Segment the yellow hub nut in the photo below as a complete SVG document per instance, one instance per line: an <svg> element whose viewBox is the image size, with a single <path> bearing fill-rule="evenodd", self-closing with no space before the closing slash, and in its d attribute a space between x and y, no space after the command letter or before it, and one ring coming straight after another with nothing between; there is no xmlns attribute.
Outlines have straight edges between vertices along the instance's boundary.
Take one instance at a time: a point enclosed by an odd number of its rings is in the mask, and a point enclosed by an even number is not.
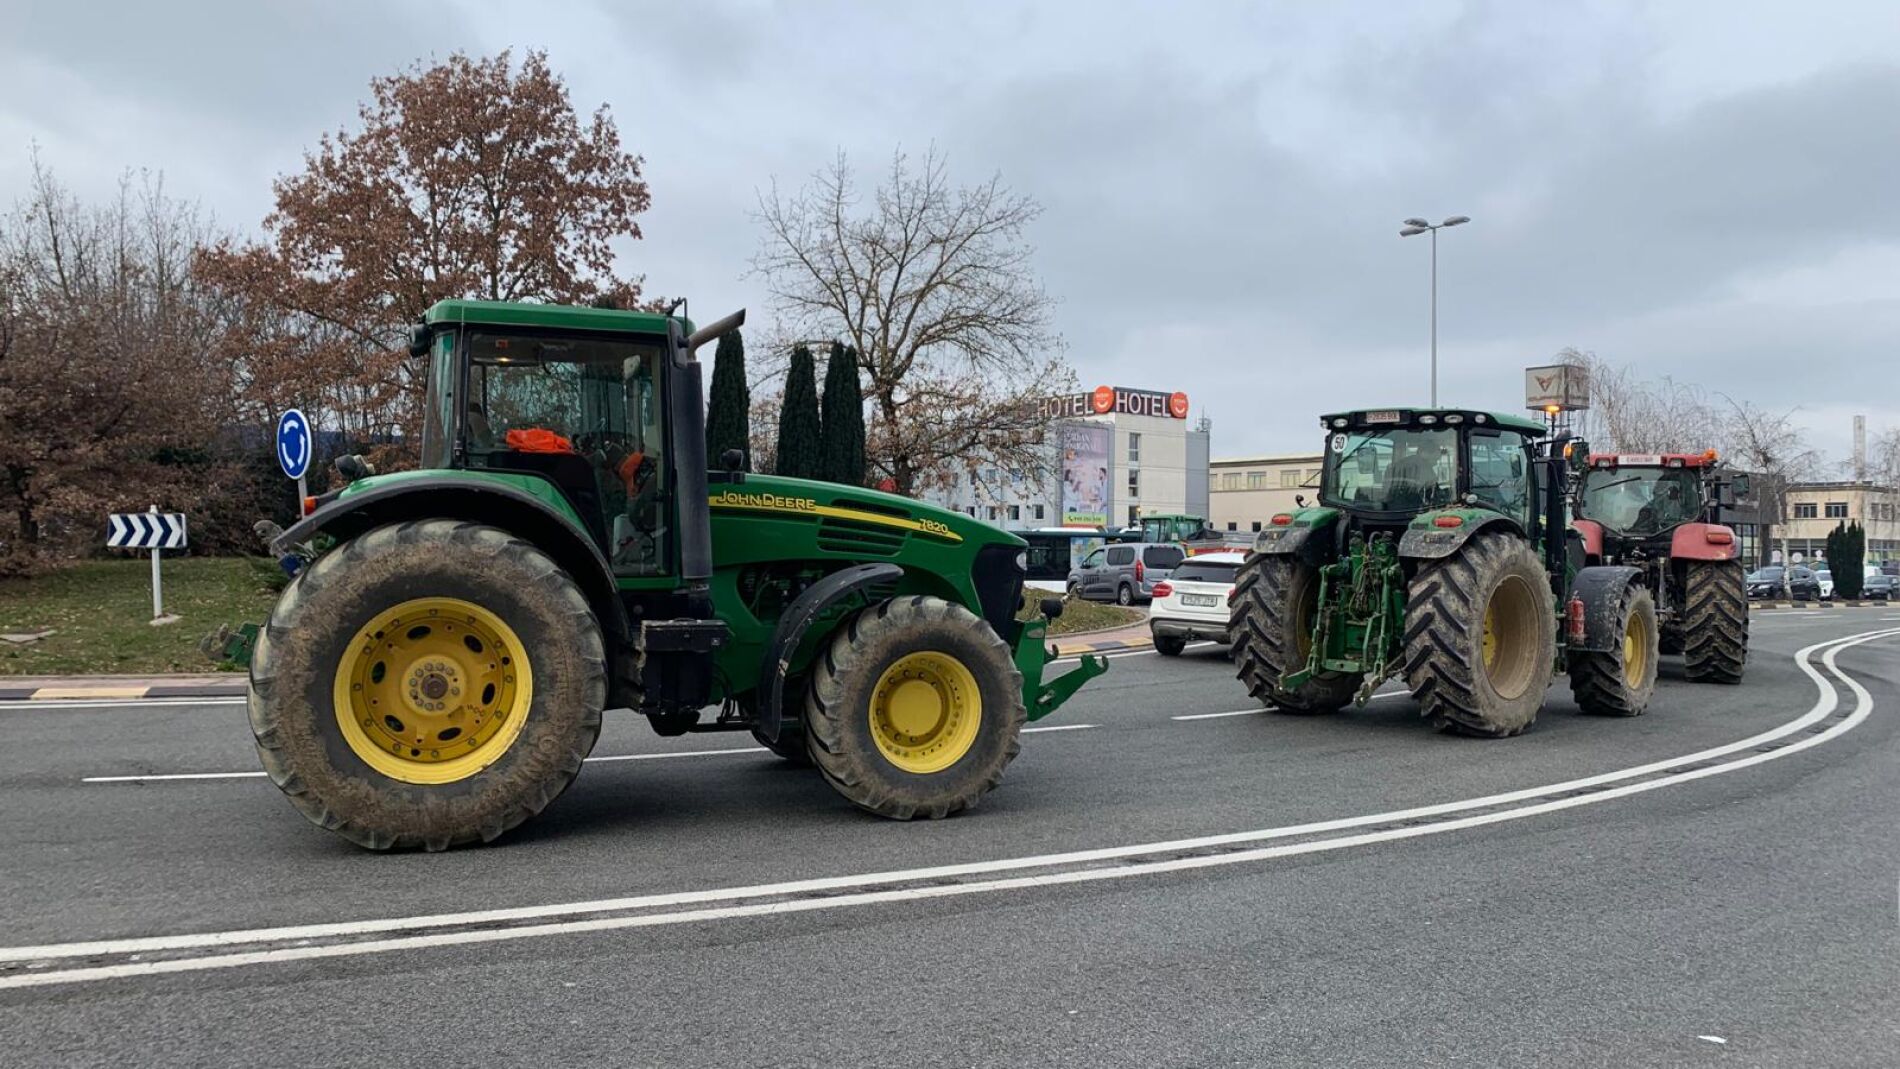
<svg viewBox="0 0 1900 1069"><path fill-rule="evenodd" d="M354 754L383 776L415 784L445 784L470 777L497 760L520 736L532 698L532 671L519 637L497 615L478 605L458 598L436 597L405 601L380 613L356 633L339 661L334 678L334 708L343 738Z"/></svg>
<svg viewBox="0 0 1900 1069"><path fill-rule="evenodd" d="M938 651L923 651L902 656L881 674L872 692L869 713L870 733L879 752L897 768L915 774L931 774L953 766L967 754L978 736L982 715L982 698L974 675L958 658Z"/></svg>

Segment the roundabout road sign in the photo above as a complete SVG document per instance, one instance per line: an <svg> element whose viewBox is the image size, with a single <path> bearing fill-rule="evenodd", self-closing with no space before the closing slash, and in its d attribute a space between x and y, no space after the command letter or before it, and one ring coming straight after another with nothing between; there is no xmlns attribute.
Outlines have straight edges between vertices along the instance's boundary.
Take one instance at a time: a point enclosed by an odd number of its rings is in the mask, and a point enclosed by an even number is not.
<svg viewBox="0 0 1900 1069"><path fill-rule="evenodd" d="M285 474L292 479L301 479L308 470L313 450L312 434L307 420L299 410L291 409L284 412L278 420L276 430L276 442L277 458Z"/></svg>

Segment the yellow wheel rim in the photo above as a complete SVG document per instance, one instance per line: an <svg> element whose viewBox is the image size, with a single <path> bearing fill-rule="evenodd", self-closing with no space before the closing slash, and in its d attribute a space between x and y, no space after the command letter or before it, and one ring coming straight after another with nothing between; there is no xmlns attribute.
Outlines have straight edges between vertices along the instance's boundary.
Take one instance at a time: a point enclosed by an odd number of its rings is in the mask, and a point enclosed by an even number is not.
<svg viewBox="0 0 1900 1069"><path fill-rule="evenodd" d="M878 751L897 768L917 775L939 772L954 765L970 750L978 735L982 717L982 700L975 676L960 660L944 652L922 651L902 656L882 673L873 689L869 712L870 731Z"/></svg>
<svg viewBox="0 0 1900 1069"><path fill-rule="evenodd" d="M1530 585L1521 576L1511 575L1506 577L1492 593L1484 614L1480 656L1486 676L1499 697L1508 700L1521 696L1528 688L1535 673L1538 648L1539 609L1536 596Z"/></svg>
<svg viewBox="0 0 1900 1069"><path fill-rule="evenodd" d="M1628 617L1623 645L1623 668L1625 683L1630 689L1640 689L1648 669L1649 643L1649 630L1647 621L1638 613L1632 611Z"/></svg>
<svg viewBox="0 0 1900 1069"><path fill-rule="evenodd" d="M458 598L434 597L407 601L379 613L355 635L338 664L334 679L334 706L342 736L354 754L382 775L413 784L444 784L468 778L494 762L512 746L523 730L532 698L532 671L518 635L492 611Z"/></svg>

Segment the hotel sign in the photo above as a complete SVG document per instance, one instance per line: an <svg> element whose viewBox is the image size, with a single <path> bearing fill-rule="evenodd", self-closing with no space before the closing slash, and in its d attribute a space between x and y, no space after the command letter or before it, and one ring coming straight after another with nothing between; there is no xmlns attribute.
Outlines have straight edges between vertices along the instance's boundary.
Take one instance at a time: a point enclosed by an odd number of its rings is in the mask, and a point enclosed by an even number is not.
<svg viewBox="0 0 1900 1069"><path fill-rule="evenodd" d="M1189 410L1188 396L1183 392L1168 393L1119 387L1100 386L1089 392L1049 398L1044 404L1044 414L1050 418L1067 418L1100 415L1124 414L1160 418L1187 419Z"/></svg>

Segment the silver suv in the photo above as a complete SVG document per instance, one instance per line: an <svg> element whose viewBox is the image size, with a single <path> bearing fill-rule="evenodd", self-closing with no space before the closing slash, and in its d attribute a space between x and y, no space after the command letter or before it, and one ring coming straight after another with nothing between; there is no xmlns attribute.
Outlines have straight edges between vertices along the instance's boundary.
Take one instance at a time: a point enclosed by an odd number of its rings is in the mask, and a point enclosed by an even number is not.
<svg viewBox="0 0 1900 1069"><path fill-rule="evenodd" d="M1072 595L1094 600L1109 600L1124 605L1151 598L1156 584L1166 579L1185 557L1185 549L1177 543L1134 543L1111 543L1090 553L1069 575L1068 592Z"/></svg>

